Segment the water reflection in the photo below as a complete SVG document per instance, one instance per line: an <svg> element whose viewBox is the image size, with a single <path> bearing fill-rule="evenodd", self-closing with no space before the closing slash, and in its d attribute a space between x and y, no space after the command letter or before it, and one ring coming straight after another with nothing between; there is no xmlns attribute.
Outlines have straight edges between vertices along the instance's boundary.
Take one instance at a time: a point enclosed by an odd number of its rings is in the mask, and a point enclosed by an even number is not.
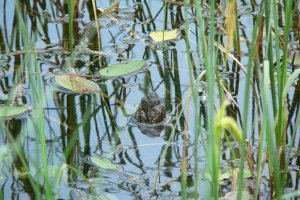
<svg viewBox="0 0 300 200"><path fill-rule="evenodd" d="M95 185L96 191L92 191L80 175L70 168L66 168L67 172L62 184L59 198L66 199L81 196L110 193L126 199L139 198L178 198L181 194L182 163L186 161L188 195L193 196L194 182L194 172L198 170L201 177L205 167L205 144L193 147L193 137L201 137L196 129L204 129L202 136L206 142L207 132L207 102L189 100L190 79L197 78L203 69L203 58L197 55L201 50L194 7L188 7L187 20L180 2L167 3L166 15L161 1L120 1L122 9L110 15L120 22L115 24L108 16L98 19L99 27L95 23L92 1L77 1L74 5L73 37L70 36L67 1L20 1L24 19L38 56L36 61L32 61L23 67L26 59L22 34L17 22L17 15L12 1L0 1L0 10L5 11L0 17L0 98L1 106L8 102L1 96L7 95L14 86L23 81L28 94L22 103L31 104L36 93L29 78L37 77L37 73L31 71L35 66L41 70L42 86L45 93L46 102L43 108L44 112L46 128L47 157L49 165L59 167L66 164L79 171ZM37 199L45 190L43 181L34 179L25 169L40 168L37 163L40 142L37 138L39 133L33 124L35 112L25 119L16 119L1 123L2 143L6 145L13 141L18 141L19 151L9 163L9 168L6 172L6 182L2 183L1 195L6 199ZM222 95L215 97L230 99L238 104L231 104L227 109L227 114L231 116L243 127L240 108L243 102L244 74L233 60L226 60L222 52L218 50L216 62L222 83ZM158 126L128 125L128 120L135 112L140 99L151 91L155 91L163 98L163 102L168 112L175 119L167 126ZM87 75L100 86L101 92L94 94L71 94L57 90L46 83L49 76L71 67ZM235 47L233 54L242 64L247 65L249 43L249 24L255 23L257 6L254 0L250 3L239 1L241 7L240 14L240 47ZM105 66L131 59L143 59L151 62L151 66L141 73L110 80L100 80L95 75ZM261 106L259 94L259 65L257 65L252 87L253 91L251 107L251 128L247 132L255 149L259 137ZM299 107L299 80L295 88L288 96L288 112L287 143L299 151L299 135L297 129L294 143L290 144L293 136L293 126L297 124L296 117ZM182 35L181 39L167 43L155 44L147 37L150 32L163 29L181 29ZM109 158L122 172L108 172L97 168L86 161L88 156L99 156ZM228 135L222 142L223 147L222 162L226 163L239 158L240 151L225 146L231 139ZM296 168L287 175L287 187L299 190L299 174ZM219 28L215 38L223 47L226 43L226 35ZM198 149L199 163L198 169L194 169L194 149ZM264 45L258 49L258 61L264 59ZM97 1L99 7L108 7L113 1ZM294 156L290 161L292 166L299 166L299 156ZM283 28L283 7L279 7L280 13L279 24ZM209 24L209 9L204 9L205 23ZM217 12L218 26L224 18L221 12ZM190 32L183 31L184 22L188 22ZM229 184L221 187L224 193L231 189ZM191 77L189 73L188 57L191 62ZM269 192L267 186L260 192ZM200 196L204 195L206 191L200 191ZM8 139L10 132L13 139ZM32 188L33 181L36 188Z"/></svg>

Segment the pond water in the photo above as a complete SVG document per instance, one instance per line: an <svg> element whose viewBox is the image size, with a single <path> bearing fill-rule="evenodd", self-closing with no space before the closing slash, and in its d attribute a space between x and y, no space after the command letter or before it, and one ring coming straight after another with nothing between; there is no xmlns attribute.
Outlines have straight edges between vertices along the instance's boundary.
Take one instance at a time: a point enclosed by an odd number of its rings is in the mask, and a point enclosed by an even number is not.
<svg viewBox="0 0 300 200"><path fill-rule="evenodd" d="M79 0L75 7L73 29L74 49L70 48L72 41L70 41L68 5L60 1L19 1L27 32L32 41L36 54L29 59L24 48L29 41L24 41L24 31L21 27L14 1L2 0L0 4L0 106L9 104L13 90L18 85L23 85L24 93L18 100L18 104L31 106L32 111L16 118L1 119L0 154L0 182L2 199L38 199L32 186L33 181L37 190L44 194L46 186L41 174L43 166L43 147L40 140L45 140L49 179L58 199L92 199L98 197L102 199L181 199L181 173L182 155L186 154L187 164L187 187L188 197L194 197L194 134L197 128L195 113L201 116L202 139L198 148L199 196L205 198L207 184L205 143L207 139L207 83L203 80L199 82L199 97L196 103L190 102L189 88L191 79L196 77L204 71L203 57L199 56L198 33L195 20L195 8L188 5L186 13L180 1L168 1L165 19L163 1L159 0L142 1L136 0L120 0L120 9L101 16L95 23L92 1ZM217 59L217 66L232 102L226 111L241 125L245 79L245 74L231 59L227 64L221 56ZM132 118L142 98L153 90L157 93L166 109L168 119L158 127L149 127L133 123ZM242 64L247 65L254 16L258 13L259 7L243 1L238 1ZM100 92L73 92L57 85L53 79L59 73L77 74L95 82L100 87ZM140 70L121 77L104 78L97 75L103 67L132 60L144 60L148 63ZM287 144L293 145L287 180L286 191L300 190L299 155L296 154L299 143L300 135L298 130L294 142L290 144L291 134L288 130ZM247 136L252 146L253 152L257 152L258 138L258 113L257 103L253 95L249 106L251 122ZM232 166L237 166L239 155L232 154L231 147L224 139L221 149L221 174L230 170ZM299 109L299 90L294 87L288 95L289 123L288 129L292 129L295 122L295 110ZM175 39L167 42L157 43L149 38L149 33L166 29L171 30L177 29L179 34ZM216 40L224 47L226 42L224 27L225 13L218 10L216 14ZM93 157L108 158L119 170L107 170L99 168L91 161ZM261 199L270 198L269 175L265 168L260 189ZM227 177L221 185L221 195L231 192L231 181ZM114 2L99 0L95 2L98 8L108 8ZM185 38L184 21L189 23L189 50ZM209 7L203 7L203 14L208 24ZM292 44L298 34L295 30L290 36ZM192 60L193 70L190 74L188 58ZM255 180L248 179L247 184L250 188ZM41 138L41 129L46 134ZM160 167L161 159L165 161ZM37 90L40 83L40 94Z"/></svg>

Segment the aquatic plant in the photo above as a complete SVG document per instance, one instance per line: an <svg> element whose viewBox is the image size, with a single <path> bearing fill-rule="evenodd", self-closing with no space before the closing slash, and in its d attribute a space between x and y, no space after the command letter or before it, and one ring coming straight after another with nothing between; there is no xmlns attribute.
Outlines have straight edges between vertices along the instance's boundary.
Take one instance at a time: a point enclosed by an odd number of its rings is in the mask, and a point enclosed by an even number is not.
<svg viewBox="0 0 300 200"><path fill-rule="evenodd" d="M2 135L0 152L2 172L7 178L0 193L1 198L7 198L8 194L26 193L30 199L90 198L111 199L124 196L138 198L226 199L261 198L287 199L299 197L299 186L292 181L299 179L299 169L293 165L299 162L299 78L300 71L297 67L299 54L299 1L279 1L248 2L232 0L207 2L198 0L130 1L15 1L11 4L6 0L0 3L4 18L0 22L0 126ZM161 97L163 105L156 107L166 113L167 120L146 126L130 121L135 115L140 99L154 91ZM12 20L6 10L7 4L14 8ZM263 191L261 185L268 185L269 191ZM7 186L11 181L14 187Z"/></svg>

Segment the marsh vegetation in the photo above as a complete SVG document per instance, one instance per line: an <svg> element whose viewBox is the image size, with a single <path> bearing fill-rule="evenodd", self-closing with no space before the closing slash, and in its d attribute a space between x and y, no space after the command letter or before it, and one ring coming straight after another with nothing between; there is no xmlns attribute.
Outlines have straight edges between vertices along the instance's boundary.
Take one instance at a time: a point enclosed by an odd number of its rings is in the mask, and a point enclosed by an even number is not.
<svg viewBox="0 0 300 200"><path fill-rule="evenodd" d="M225 1L175 0L44 0L0 0L0 199L183 199L295 199L300 196L300 137L299 122L300 82L298 78L300 71L300 19L299 2L295 0L278 1L232 0Z"/></svg>

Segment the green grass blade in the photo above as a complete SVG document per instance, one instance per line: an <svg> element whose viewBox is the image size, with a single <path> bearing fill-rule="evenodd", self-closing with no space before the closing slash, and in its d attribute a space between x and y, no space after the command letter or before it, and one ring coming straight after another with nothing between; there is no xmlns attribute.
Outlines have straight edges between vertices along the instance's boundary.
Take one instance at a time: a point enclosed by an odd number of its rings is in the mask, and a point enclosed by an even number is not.
<svg viewBox="0 0 300 200"><path fill-rule="evenodd" d="M253 68L253 62L255 53L256 43L253 41L256 41L258 26L259 28L262 21L262 6L258 15L255 21L255 24L252 33L252 37L251 41L252 41L250 48L250 51L248 63L246 80L244 92L244 103L243 110L244 112L242 116L243 126L243 136L241 146L242 151L241 152L241 159L239 168L238 187L237 199L241 199L242 192L244 188L244 177L243 179L244 174L245 150L244 150L246 146L246 137L248 129L248 117L249 107L250 87L252 78Z"/></svg>

